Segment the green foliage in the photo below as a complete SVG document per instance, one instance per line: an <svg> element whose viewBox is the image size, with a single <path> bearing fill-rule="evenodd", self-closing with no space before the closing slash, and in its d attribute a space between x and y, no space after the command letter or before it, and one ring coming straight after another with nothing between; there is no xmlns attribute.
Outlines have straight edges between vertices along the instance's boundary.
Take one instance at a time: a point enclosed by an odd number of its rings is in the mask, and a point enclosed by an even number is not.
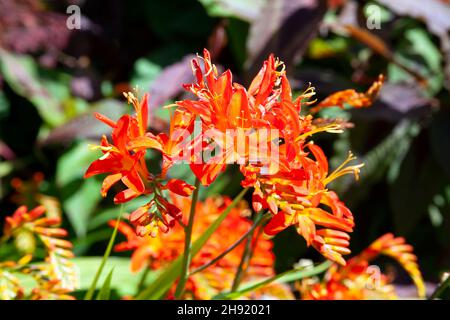
<svg viewBox="0 0 450 320"><path fill-rule="evenodd" d="M98 151L94 151L90 150L86 143L83 142L76 145L62 156L58 161L56 168L56 182L60 188L60 191L63 198L63 207L78 237L82 237L86 235L89 221L91 216L101 199L101 195L99 191L101 186L101 182L93 179L83 181L83 175L90 163L98 157Z"/></svg>
<svg viewBox="0 0 450 320"><path fill-rule="evenodd" d="M96 298L96 300L108 300L110 299L111 289L111 282L113 274L114 268L112 268L105 280Z"/></svg>
<svg viewBox="0 0 450 320"><path fill-rule="evenodd" d="M104 267L111 253L117 233L118 227L121 219L123 206L122 208L121 206L121 210L115 225L115 227L111 235L111 237L108 244L102 259L95 274L95 276L84 298L86 300L91 300L96 289L97 283L98 282L101 275ZM112 272L110 274L112 277ZM107 281L109 280L104 280Z"/></svg>

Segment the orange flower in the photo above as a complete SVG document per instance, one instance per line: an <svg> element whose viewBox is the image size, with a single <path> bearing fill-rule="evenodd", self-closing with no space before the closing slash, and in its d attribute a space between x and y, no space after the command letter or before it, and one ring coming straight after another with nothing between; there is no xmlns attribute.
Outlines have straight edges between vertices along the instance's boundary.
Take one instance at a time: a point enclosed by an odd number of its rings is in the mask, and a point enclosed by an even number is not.
<svg viewBox="0 0 450 320"><path fill-rule="evenodd" d="M65 299L74 299L67 294L78 287L78 276L74 264L71 260L74 256L71 242L62 238L67 236L67 230L57 227L61 222L60 217L49 217L43 216L46 210L44 206L39 206L29 211L26 206L21 206L12 215L5 218L4 233L2 239L7 240L14 239L17 249L22 252L28 253L17 262L12 261L8 261L0 265L0 271L7 280L6 288L0 288L0 296L6 293L7 299L15 297L19 298L21 294L20 281L8 270L1 270L3 267L14 268L14 272L21 273L33 277L38 286L32 290L31 299L48 299L52 298ZM38 242L44 247L46 255L45 262L41 262L37 264L30 263L36 250L36 246Z"/></svg>
<svg viewBox="0 0 450 320"><path fill-rule="evenodd" d="M352 174L358 177L359 170L362 165L347 166L348 162L355 159L351 153L345 162L334 171L329 174L328 161L321 148L308 139L315 134L321 132L340 133L347 125L338 120L332 122L313 119L312 115L300 115L302 107L313 104L314 88L310 87L294 100L289 82L284 71L284 64L272 55L267 59L247 90L240 85L232 82L232 76L229 70L219 75L216 68L211 61L209 52L204 50L203 58L204 72L201 68L200 57L192 61L192 68L197 81L184 87L197 96L198 100L185 100L177 102L180 112L188 112L201 118L204 127L213 130L215 137L206 140L203 150L207 150L214 140L221 152L208 163L191 164L191 169L204 185L209 185L232 159L239 159L245 179L241 184L245 187L254 187L253 206L256 211L267 208L273 213L274 217L265 230L269 235L273 235L293 224L308 243L329 259L345 265L342 255L349 253L349 236L354 224L351 212L327 186L330 182L343 175ZM249 161L259 150L248 147L238 150L235 144L227 145L220 136L231 129L239 130L243 133L238 139L246 141L260 129L271 129L277 131L277 157L266 156L255 161ZM341 105L345 102L357 107L368 106L376 96L384 79L381 77L364 95L352 90L334 94L317 106L321 108L333 104ZM269 136L265 142L267 150L274 150L273 142Z"/></svg>
<svg viewBox="0 0 450 320"><path fill-rule="evenodd" d="M66 230L59 228L53 228L61 223L61 219L57 217L41 217L45 212L46 210L44 206L39 206L29 211L26 206L21 206L14 212L12 216L8 216L5 218L4 235L9 237L18 230L23 227L29 228L31 231L44 237L62 237L67 236ZM67 241L66 244L72 246Z"/></svg>
<svg viewBox="0 0 450 320"><path fill-rule="evenodd" d="M403 268L407 271L413 280L417 288L419 297L423 298L425 295L425 286L414 255L412 246L406 244L404 238L399 237L395 238L392 234L388 233L375 241L366 249L363 252L349 260L347 266L344 267L334 264L327 272L322 283L312 279L306 279L301 282L299 288L303 299L325 299L329 300L340 299L396 299L395 287L391 284L390 277L379 272L379 268L375 266L370 266L369 263L379 255L387 255L393 258L400 263Z"/></svg>
<svg viewBox="0 0 450 320"><path fill-rule="evenodd" d="M227 163L238 162L245 177L241 186L254 188L253 207L257 211L267 208L275 215L265 229L267 234L273 235L293 224L308 243L327 258L345 266L343 255L349 253L349 235L354 225L352 213L328 186L330 182L346 174L354 174L357 179L361 165L347 165L356 158L350 153L348 159L333 172L329 172L328 160L321 148L309 139L318 132L340 133L347 125L341 121L322 121L310 115L300 115L302 107L311 105L316 102L309 100L316 94L311 86L294 100L283 63L271 54L247 89L232 81L232 73L228 70L219 75L216 67L212 64L209 52L205 49L202 57L192 60L192 68L197 82L183 86L196 96L198 100L185 100L177 102L171 121L169 134L162 133L156 136L146 132L147 106L147 95L141 104L130 93L126 96L136 109L136 116L124 116L116 123L103 117L98 118L113 127L113 145L108 144L105 137L101 148L105 155L91 166L87 175L107 172L112 174L105 179L103 194L114 184L121 179L128 188L116 197L116 202L123 202L142 194L150 195L149 202L131 214L130 219L140 235L148 234L155 235L158 229L167 232L182 215L178 205L174 205L164 199L160 190L167 189L184 196L190 194L192 187L179 181L170 181L165 187L161 182L168 170L179 157L189 160L192 171L203 185L210 185L226 167ZM318 108L346 102L356 107L368 106L378 93L384 78L380 78L364 95L351 90L333 95L319 104ZM149 174L145 165L144 155L147 149L161 150L163 157L162 174L158 177ZM192 138L194 120L197 116L201 119L203 133ZM261 133L262 130L277 131L276 137ZM258 142L257 148L247 142L256 137ZM217 146L219 151L204 162L205 155L212 154ZM244 141L245 147L239 149L239 143ZM231 138L228 130L235 130ZM203 71L200 65L203 58Z"/></svg>
<svg viewBox="0 0 450 320"><path fill-rule="evenodd" d="M127 188L116 195L114 199L114 203L123 203L142 195L149 195L149 202L135 210L130 216L130 221L136 228L136 232L140 235L151 234L154 238L160 230L166 233L181 216L181 210L163 198L162 190L167 189L184 196L190 195L195 187L174 178L165 185L161 184L161 180L165 174L166 168L160 176L155 176L149 172L145 160L145 155L148 149L160 150L165 158L173 155L172 150L171 140L166 138L163 134L156 136L147 131L148 111L148 94L145 94L141 102L131 93L126 93L125 96L137 112L133 115L124 115L116 122L100 114L95 115L99 120L112 127L112 143L108 142L107 138L103 136L99 149L103 152L103 156L92 163L85 174L85 178L104 173L110 174L104 180L101 190L102 196L106 196L109 189L121 180ZM174 122L176 127L181 122Z"/></svg>
<svg viewBox="0 0 450 320"><path fill-rule="evenodd" d="M145 95L140 104L131 92L125 95L135 108L136 114L133 116L125 115L115 122L100 114L95 114L96 117L113 128L112 135L113 144L110 144L104 135L98 148L105 154L100 158L92 163L85 174L85 179L94 175L107 173L109 174L104 180L101 191L102 195L105 196L109 189L116 183L121 180L128 188L115 196L114 201L118 203L126 202L144 193L146 189L144 182L150 182L152 178L145 163L145 150L141 150L134 152L129 151L128 145L132 140L145 135L150 139L149 134L146 134L148 113L148 94ZM156 149L163 148L154 136L152 147Z"/></svg>
<svg viewBox="0 0 450 320"><path fill-rule="evenodd" d="M348 247L350 238L347 233L352 232L354 224L352 213L339 199L335 192L327 189L327 185L336 178L346 174L358 173L360 165L345 167L346 163L354 158L351 154L347 161L333 172L328 173L328 161L319 146L308 143L305 147L298 146L300 151L292 160L288 161L287 146L280 146L280 170L275 174L261 175L254 166L243 167L242 171L247 178L243 181L243 186L252 186L256 188L253 197L254 210L259 210L267 208L275 215L265 228L265 232L269 235L274 235L292 225L296 227L299 234L304 237L308 245L311 245L327 258L341 264L346 265L342 255L350 253ZM309 157L311 153L315 159ZM324 229L317 229L318 225Z"/></svg>
<svg viewBox="0 0 450 320"><path fill-rule="evenodd" d="M366 92L362 93L357 92L353 89L349 89L337 92L331 95L319 103L316 107L310 111L314 113L325 107L332 107L337 106L344 109L345 103L349 105L356 108L362 108L371 106L378 95L384 81L384 76L379 74L378 80L374 82L370 88Z"/></svg>
<svg viewBox="0 0 450 320"><path fill-rule="evenodd" d="M192 60L192 68L198 83L184 85L185 88L197 96L199 100L185 100L176 102L180 110L200 117L203 125L203 131L209 131L211 135L204 134L194 139L204 141L204 151L207 147L214 148L214 144L210 140L218 145L220 153L205 163L201 160L202 154L195 154L191 165L191 169L203 185L208 185L214 181L219 173L225 169L227 163L239 160L248 163L250 154L256 151L250 149L248 145L243 149L238 148L239 142L247 141L258 136L256 130L261 128L270 129L275 127L270 121L276 120L276 115L265 114L271 107L269 94L273 94L268 78L273 79L277 73L276 69L283 64L271 56L261 72L266 70L267 75L260 73L250 87L249 92L241 85L233 82L230 70L226 71L219 76L216 67L212 64L209 52L205 49L203 58L204 72L200 69L200 58ZM258 81L263 83L265 91L255 92ZM264 142L270 148L269 140ZM230 130L234 130L232 137Z"/></svg>
<svg viewBox="0 0 450 320"><path fill-rule="evenodd" d="M177 224L168 232L157 238L153 238L146 236L142 237L135 234L130 226L122 221L119 226L119 231L126 236L127 240L115 246L115 251L133 250L131 265L132 271L137 271L147 266L152 269L158 269L175 259L183 253L184 243L184 237L181 225ZM191 276L188 284L187 295L191 294L198 299L208 299L222 290L230 288L244 249L245 241L213 265ZM237 241L252 225L251 221L243 216L247 214L248 209L243 203L240 207L235 207L197 255L193 257L190 267L193 270L207 263L216 257ZM273 275L274 256L271 251L272 247L272 242L256 236L253 240L254 252L247 269L247 279L255 279ZM232 201L228 198L209 198L202 202L197 202L195 224L193 230L193 240L202 235L209 226ZM174 204L182 209L185 223L188 219L191 200L171 193L171 199ZM115 222L109 222L112 227Z"/></svg>

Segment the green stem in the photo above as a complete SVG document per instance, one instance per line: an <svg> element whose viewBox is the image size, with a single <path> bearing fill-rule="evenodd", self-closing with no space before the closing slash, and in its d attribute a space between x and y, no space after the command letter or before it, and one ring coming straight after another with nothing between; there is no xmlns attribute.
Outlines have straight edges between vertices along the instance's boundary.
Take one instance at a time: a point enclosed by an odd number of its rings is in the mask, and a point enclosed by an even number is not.
<svg viewBox="0 0 450 320"><path fill-rule="evenodd" d="M84 300L92 300L96 286L107 260L110 255L113 246L117 233L118 228L121 218L123 211L123 203L120 208L120 213L115 225L115 227L112 234L104 254L103 258L99 267L94 277L94 279L91 285L84 298Z"/></svg>
<svg viewBox="0 0 450 320"><path fill-rule="evenodd" d="M436 299L442 295L449 286L450 288L450 274L435 290L429 298L429 300L433 300Z"/></svg>
<svg viewBox="0 0 450 320"><path fill-rule="evenodd" d="M170 264L151 284L135 297L138 300L142 300L146 299L151 300L160 299L170 288L179 276L181 273L183 256L180 255L177 259ZM231 203L220 215L217 219L212 222L209 226L195 241L192 246L191 254L194 258L221 224L228 216L231 211L241 200L249 189L245 188L237 195Z"/></svg>
<svg viewBox="0 0 450 320"><path fill-rule="evenodd" d="M185 230L185 241L183 259L182 265L182 269L179 282L176 288L175 294L175 298L178 299L181 297L184 291L186 283L188 279L188 271L191 259L191 245L192 231L193 227L196 208L196 204L197 204L200 185L200 181L196 178L195 184L195 188L192 199L189 217L188 223Z"/></svg>
<svg viewBox="0 0 450 320"><path fill-rule="evenodd" d="M232 286L231 292L233 292L237 290L242 279L245 273L245 268L244 268L248 263L251 257L252 247L252 241L254 233L255 228L247 235L247 239L245 247L242 255L241 260L236 273ZM254 219L254 225L259 225L263 215L261 214L256 214L255 218Z"/></svg>
<svg viewBox="0 0 450 320"><path fill-rule="evenodd" d="M245 233L233 244L219 255L215 258L209 262L199 267L191 272L190 275L200 272L212 265L216 263L233 250L245 240L246 240L250 233L254 233L253 232L261 223L264 219L260 219L260 223L254 223L249 230Z"/></svg>
<svg viewBox="0 0 450 320"><path fill-rule="evenodd" d="M145 282L149 273L151 267L147 266L144 271L140 279L138 286L138 292L139 292L144 288Z"/></svg>

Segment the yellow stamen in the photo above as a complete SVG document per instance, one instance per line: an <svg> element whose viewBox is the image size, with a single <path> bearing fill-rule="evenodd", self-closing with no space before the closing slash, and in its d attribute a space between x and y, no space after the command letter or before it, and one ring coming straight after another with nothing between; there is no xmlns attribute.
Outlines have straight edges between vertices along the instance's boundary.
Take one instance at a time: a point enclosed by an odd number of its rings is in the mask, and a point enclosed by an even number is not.
<svg viewBox="0 0 450 320"><path fill-rule="evenodd" d="M322 127L318 127L297 137L295 141L296 142L303 140L309 136L310 136L316 133L321 132L338 133L342 133L343 131L341 125L337 123L333 123Z"/></svg>
<svg viewBox="0 0 450 320"><path fill-rule="evenodd" d="M92 150L99 150L99 149L106 152L111 151L113 148L113 146L104 146L98 145L88 144L89 149Z"/></svg>
<svg viewBox="0 0 450 320"><path fill-rule="evenodd" d="M349 154L346 160L337 168L324 180L324 184L326 185L332 181L342 176L349 174L354 174L356 181L357 179L358 181L359 177L360 168L364 166L364 164L363 163L356 165L345 167L350 161L357 159L350 151Z"/></svg>

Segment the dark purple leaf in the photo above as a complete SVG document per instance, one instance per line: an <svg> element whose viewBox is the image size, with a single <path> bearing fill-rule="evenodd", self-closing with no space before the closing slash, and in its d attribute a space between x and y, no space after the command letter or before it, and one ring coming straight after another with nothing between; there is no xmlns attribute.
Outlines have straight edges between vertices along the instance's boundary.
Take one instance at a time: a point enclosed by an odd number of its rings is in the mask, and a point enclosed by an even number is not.
<svg viewBox="0 0 450 320"><path fill-rule="evenodd" d="M115 100L105 100L95 104L95 105L90 112L79 116L60 126L51 131L49 135L40 142L40 145L46 145L58 143L67 144L77 139L93 139L97 140L102 134L107 134L111 131L109 127L103 123L99 121L93 116L93 112L99 112L114 120L118 119L122 114L127 113L126 104Z"/></svg>
<svg viewBox="0 0 450 320"><path fill-rule="evenodd" d="M10 149L8 145L7 145L2 141L0 139L0 157L7 160L12 160L16 157L15 156L14 152Z"/></svg>
<svg viewBox="0 0 450 320"><path fill-rule="evenodd" d="M187 55L180 61L166 67L155 79L150 87L150 103L153 108L158 107L162 105L169 100L174 98L184 91L182 84L191 82L193 78L190 62L196 56L192 55Z"/></svg>
<svg viewBox="0 0 450 320"><path fill-rule="evenodd" d="M302 56L307 48L310 42L315 36L327 10L327 5L326 1L320 0L275 0L268 1L261 14L251 26L247 45L248 53L248 58L247 65L249 72L249 76L254 76L267 56L272 53L279 57L285 62L287 67L293 68Z"/></svg>

